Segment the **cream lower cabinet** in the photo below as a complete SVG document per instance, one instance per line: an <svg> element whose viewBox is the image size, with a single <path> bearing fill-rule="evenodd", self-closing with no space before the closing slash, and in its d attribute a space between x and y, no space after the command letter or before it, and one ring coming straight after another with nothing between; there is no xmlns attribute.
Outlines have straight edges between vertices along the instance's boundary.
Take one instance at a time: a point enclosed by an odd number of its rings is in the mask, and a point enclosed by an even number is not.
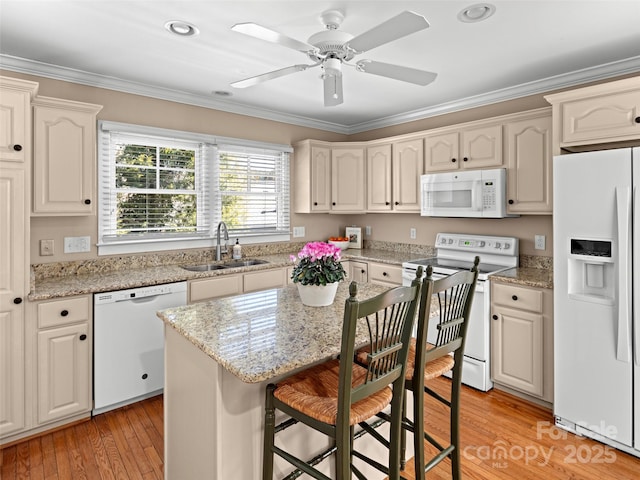
<svg viewBox="0 0 640 480"><path fill-rule="evenodd" d="M491 352L492 378L494 382L551 403L553 399L553 327L552 320L553 299L551 290L519 286L497 282L491 280Z"/></svg>
<svg viewBox="0 0 640 480"><path fill-rule="evenodd" d="M368 263L364 262L350 260L349 264L349 268L348 272L349 276L349 281L355 281L359 283L368 283Z"/></svg>
<svg viewBox="0 0 640 480"><path fill-rule="evenodd" d="M34 159L33 182L33 203L32 208L34 215L90 215L95 213L96 193L96 116L103 106L37 96L34 100Z"/></svg>
<svg viewBox="0 0 640 480"><path fill-rule="evenodd" d="M37 348L37 396L38 400L37 417L39 425L72 416L90 412L92 407L92 361L91 310L92 300L91 295L52 301L42 302L37 305L38 317Z"/></svg>
<svg viewBox="0 0 640 480"><path fill-rule="evenodd" d="M372 262L368 262L368 279L370 283L388 286L397 286L402 285L402 267L394 265Z"/></svg>
<svg viewBox="0 0 640 480"><path fill-rule="evenodd" d="M236 295L250 292L283 287L288 283L287 278L290 278L291 270L292 266L285 268L276 268L263 270L241 274L235 274L221 275L216 277L190 281L188 290L189 294L189 304L210 299Z"/></svg>
<svg viewBox="0 0 640 480"><path fill-rule="evenodd" d="M505 153L507 165L507 212L513 214L552 214L552 122L550 108L545 108L522 116L505 124Z"/></svg>

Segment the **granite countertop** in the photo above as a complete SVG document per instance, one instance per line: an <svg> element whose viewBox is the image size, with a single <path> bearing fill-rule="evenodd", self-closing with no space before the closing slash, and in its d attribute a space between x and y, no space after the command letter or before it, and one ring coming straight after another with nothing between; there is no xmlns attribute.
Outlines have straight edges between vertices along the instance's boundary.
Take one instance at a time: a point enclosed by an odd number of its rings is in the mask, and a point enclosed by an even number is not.
<svg viewBox="0 0 640 480"><path fill-rule="evenodd" d="M42 279L36 280L28 297L32 301L119 290L198 279L277 268L282 268L292 265L289 252L269 255L252 256L249 258L258 258L269 262L265 264L202 272L192 272L184 269L179 265L165 265L140 268L127 268L105 271L95 271L88 273L54 276ZM397 265L401 265L405 261L426 257L420 254L374 249L355 250L349 249L344 251L342 257L346 260L352 260L373 261Z"/></svg>
<svg viewBox="0 0 640 480"><path fill-rule="evenodd" d="M156 314L168 325L173 328L207 355L245 383L256 383L289 373L294 370L338 355L340 350L345 301L348 297L349 282L340 282L334 303L326 307L307 307L302 304L295 285L274 289L228 297L160 311ZM388 290L388 287L365 283L358 285L358 299L366 299ZM357 332L357 342L364 344L369 340L364 325Z"/></svg>
<svg viewBox="0 0 640 480"><path fill-rule="evenodd" d="M549 269L525 267L517 267L490 276L490 280L497 280L506 283L539 288L553 289L553 270Z"/></svg>

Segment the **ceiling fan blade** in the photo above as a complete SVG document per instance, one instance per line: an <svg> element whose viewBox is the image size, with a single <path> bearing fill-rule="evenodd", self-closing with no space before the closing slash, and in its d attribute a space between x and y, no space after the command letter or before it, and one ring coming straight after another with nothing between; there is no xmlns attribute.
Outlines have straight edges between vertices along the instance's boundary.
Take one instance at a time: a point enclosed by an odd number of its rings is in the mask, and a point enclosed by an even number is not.
<svg viewBox="0 0 640 480"><path fill-rule="evenodd" d="M390 78L407 82L423 86L427 85L436 79L437 74L432 72L391 64L369 60L362 60L356 63L357 70L363 72Z"/></svg>
<svg viewBox="0 0 640 480"><path fill-rule="evenodd" d="M325 107L331 106L335 106L339 105L343 103L342 75L324 75L323 79L324 83L324 103Z"/></svg>
<svg viewBox="0 0 640 480"><path fill-rule="evenodd" d="M234 31L248 35L258 39L278 44L288 48L300 51L304 53L316 50L316 48L306 43L297 40L255 23L250 22L246 23L237 23L230 28Z"/></svg>
<svg viewBox="0 0 640 480"><path fill-rule="evenodd" d="M284 68L241 80L231 83L230 85L235 88L244 88L256 85L263 82L301 71L303 71L310 67L316 66L312 65L299 64Z"/></svg>
<svg viewBox="0 0 640 480"><path fill-rule="evenodd" d="M348 47L360 53L370 50L381 45L398 39L429 27L429 23L423 16L410 11L404 11L398 15L367 31L357 36L348 42Z"/></svg>

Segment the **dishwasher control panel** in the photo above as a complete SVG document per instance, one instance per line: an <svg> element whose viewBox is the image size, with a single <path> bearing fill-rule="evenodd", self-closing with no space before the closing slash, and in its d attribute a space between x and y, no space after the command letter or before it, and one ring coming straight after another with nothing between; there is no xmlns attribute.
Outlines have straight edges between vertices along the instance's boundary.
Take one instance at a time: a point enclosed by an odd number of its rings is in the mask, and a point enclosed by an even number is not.
<svg viewBox="0 0 640 480"><path fill-rule="evenodd" d="M167 284L134 288L133 289L123 290L94 294L94 305L110 303L130 300L140 298L150 297L160 295L164 295L181 292L186 292L186 282L178 282L180 283Z"/></svg>

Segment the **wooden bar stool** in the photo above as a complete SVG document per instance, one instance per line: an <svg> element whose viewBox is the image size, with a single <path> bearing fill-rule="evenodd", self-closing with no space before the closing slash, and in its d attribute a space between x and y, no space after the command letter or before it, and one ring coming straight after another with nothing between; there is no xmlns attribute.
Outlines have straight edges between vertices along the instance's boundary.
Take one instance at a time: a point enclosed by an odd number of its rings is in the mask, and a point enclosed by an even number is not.
<svg viewBox="0 0 640 480"><path fill-rule="evenodd" d="M476 256L471 271L462 271L437 280L432 280L432 267L427 267L427 276L422 287L418 317L417 336L410 341L404 387L413 393L413 422L403 413L402 432L402 467L404 470L406 431L413 432L415 475L419 478L439 463L447 457L451 460L452 479L457 480L461 479L459 420L461 381L465 340L478 273L479 257ZM425 393L450 408L450 435L449 445L443 446L424 430L424 399ZM425 383L452 370L451 392L449 400L427 387ZM428 326L432 311L438 316L436 344L427 343ZM389 442L381 436L366 422L361 422L361 427L385 445L389 447ZM438 453L426 462L423 446L425 439L437 449ZM379 417L390 421L390 417L384 413L379 413ZM363 362L362 350L358 355L358 361ZM402 407L406 413L406 401Z"/></svg>
<svg viewBox="0 0 640 480"><path fill-rule="evenodd" d="M263 469L263 480L272 480L274 453L298 468L287 478L296 478L301 471L316 479L331 480L313 466L316 462L298 458L275 445L275 433L286 434L285 427L300 422L333 438L333 446L321 459L334 452L337 480L351 479L352 472L359 479L366 480L365 476L352 464L352 456L365 457L353 449L354 425L371 418L391 404L391 436L388 473L391 480L399 479L402 407L404 394L403 384L411 332L419 299L420 281L418 276L410 287L397 287L368 300L358 301L356 282L350 284L350 297L346 300L340 357L297 373L274 385L268 384L266 394ZM367 329L371 346L366 367L354 363L356 324ZM275 426L275 409L282 411L291 418Z"/></svg>

